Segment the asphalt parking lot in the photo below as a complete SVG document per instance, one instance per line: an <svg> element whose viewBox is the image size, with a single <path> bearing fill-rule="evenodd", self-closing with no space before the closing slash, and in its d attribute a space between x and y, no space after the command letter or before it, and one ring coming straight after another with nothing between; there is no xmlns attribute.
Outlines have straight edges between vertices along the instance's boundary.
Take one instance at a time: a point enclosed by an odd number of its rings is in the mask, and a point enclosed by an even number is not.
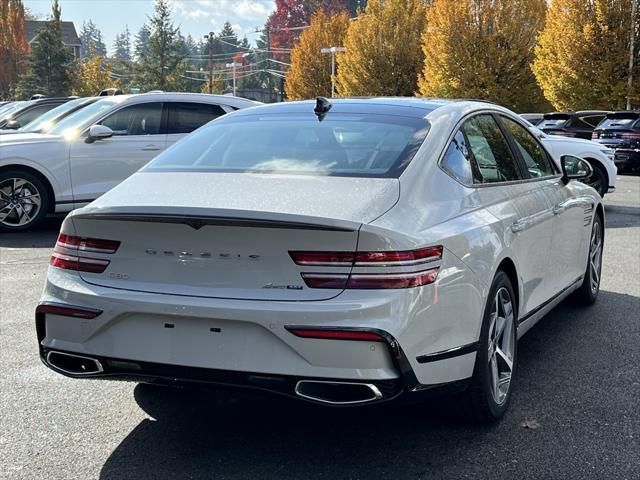
<svg viewBox="0 0 640 480"><path fill-rule="evenodd" d="M38 359L33 314L44 281L49 257L61 220L53 217L41 231L21 235L0 233L0 477L10 479L148 479L164 478L267 479L300 478L349 479L519 478L640 479L640 176L619 176L617 192L606 197L606 235L602 285L598 302L590 308L579 308L565 301L520 341L519 367L511 409L500 423L490 426L468 426L457 419L454 403L443 400L412 406L389 406L361 409L324 409L274 397L237 394L232 396L172 389L159 389L128 383L67 379L46 369Z"/></svg>

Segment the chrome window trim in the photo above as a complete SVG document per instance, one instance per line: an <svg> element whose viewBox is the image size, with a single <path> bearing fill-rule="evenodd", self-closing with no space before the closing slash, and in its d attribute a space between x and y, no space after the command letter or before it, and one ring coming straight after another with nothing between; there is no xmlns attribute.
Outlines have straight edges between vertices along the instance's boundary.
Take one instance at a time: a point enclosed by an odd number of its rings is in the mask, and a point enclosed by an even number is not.
<svg viewBox="0 0 640 480"><path fill-rule="evenodd" d="M484 114L491 114L502 115L516 122L528 131L526 124L520 120L509 114L500 110L484 109L480 109L469 113L462 117L455 126L448 138L445 146L440 153L437 163L438 167L442 171L448 176L464 187L469 188L485 188L507 186L562 178L562 174L560 173L543 177L530 178L501 182L497 182L478 184L466 184L447 170L442 163L448 149L455 135L460 129L462 124L474 116ZM555 162L544 145L538 141L549 158L553 167L556 168ZM505 141L509 141L505 137Z"/></svg>

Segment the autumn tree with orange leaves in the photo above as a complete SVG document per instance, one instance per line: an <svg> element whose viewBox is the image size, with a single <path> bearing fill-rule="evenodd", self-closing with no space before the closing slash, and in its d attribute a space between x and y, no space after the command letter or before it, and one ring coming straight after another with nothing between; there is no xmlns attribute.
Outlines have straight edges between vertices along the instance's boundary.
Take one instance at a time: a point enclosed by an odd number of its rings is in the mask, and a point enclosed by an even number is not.
<svg viewBox="0 0 640 480"><path fill-rule="evenodd" d="M24 7L21 0L0 0L0 99L9 97L18 79L18 76L25 71L24 58L28 50L28 46L25 39L24 26Z"/></svg>
<svg viewBox="0 0 640 480"><path fill-rule="evenodd" d="M422 47L425 59L419 82L419 94L429 97L462 98L477 98L495 101L517 111L541 111L549 108L530 66L533 61L537 35L544 27L547 0L434 0L428 9L426 27L422 37Z"/></svg>
<svg viewBox="0 0 640 480"><path fill-rule="evenodd" d="M329 15L320 9L312 18L310 27L303 32L298 43L291 52L291 66L286 75L285 86L288 98L294 100L312 98L318 95L331 96L331 56L320 52L323 47L342 46L350 21L347 11L334 15Z"/></svg>

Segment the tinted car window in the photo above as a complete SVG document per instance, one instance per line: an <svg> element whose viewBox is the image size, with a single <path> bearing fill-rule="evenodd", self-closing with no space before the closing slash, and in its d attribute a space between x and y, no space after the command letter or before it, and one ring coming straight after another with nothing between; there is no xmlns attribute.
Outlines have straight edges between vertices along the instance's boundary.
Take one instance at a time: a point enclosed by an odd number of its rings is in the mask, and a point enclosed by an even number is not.
<svg viewBox="0 0 640 480"><path fill-rule="evenodd" d="M423 118L388 115L333 113L320 121L314 114L262 114L225 116L205 126L164 152L147 166L147 170L241 172L268 174L276 173L366 177L397 177L411 160L427 134L429 124Z"/></svg>
<svg viewBox="0 0 640 480"><path fill-rule="evenodd" d="M43 114L51 110L57 106L59 106L55 104L42 104L34 107L26 111L15 116L15 120L22 126L24 126Z"/></svg>
<svg viewBox="0 0 640 480"><path fill-rule="evenodd" d="M481 178L476 163L472 161L472 157L470 151L467 140L462 132L458 131L452 140L444 156L441 164L444 169L456 178L462 183L467 185L473 183L475 178L477 184L481 182Z"/></svg>
<svg viewBox="0 0 640 480"><path fill-rule="evenodd" d="M522 178L517 167L516 161L511 152L507 142L492 115L485 114L476 116L464 123L461 129L468 140L468 143L479 172L478 178L474 178L474 183L491 183L518 180Z"/></svg>
<svg viewBox="0 0 640 480"><path fill-rule="evenodd" d="M160 129L162 114L162 102L155 103L144 103L125 107L104 119L100 124L109 127L114 132L114 136L151 135L160 134Z"/></svg>
<svg viewBox="0 0 640 480"><path fill-rule="evenodd" d="M168 128L168 133L172 134L189 133L212 120L227 113L221 106L209 104L184 102L171 102L170 105Z"/></svg>
<svg viewBox="0 0 640 480"><path fill-rule="evenodd" d="M604 119L606 115L592 115L588 116L585 116L580 119L585 123L586 123L589 128L594 128Z"/></svg>
<svg viewBox="0 0 640 480"><path fill-rule="evenodd" d="M539 143L527 130L516 122L506 117L501 117L503 122L507 129L511 134L526 165L529 173L532 177L542 177L552 175L556 173L547 154Z"/></svg>
<svg viewBox="0 0 640 480"><path fill-rule="evenodd" d="M634 124L637 128L636 120L637 122L640 117L639 115L633 112L627 113L619 113L607 115L607 117L598 125L598 129L609 128L633 128Z"/></svg>

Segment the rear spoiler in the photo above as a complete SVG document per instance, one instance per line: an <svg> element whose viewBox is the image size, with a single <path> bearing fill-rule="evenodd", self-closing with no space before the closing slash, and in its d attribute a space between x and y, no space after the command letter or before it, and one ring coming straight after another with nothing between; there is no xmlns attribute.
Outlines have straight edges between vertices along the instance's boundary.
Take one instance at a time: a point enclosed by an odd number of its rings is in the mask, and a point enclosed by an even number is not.
<svg viewBox="0 0 640 480"><path fill-rule="evenodd" d="M122 221L157 223L185 224L197 230L207 225L264 228L278 228L351 232L360 230L361 224L344 220L301 216L290 214L220 210L206 214L190 214L179 212L186 209L177 207L171 208L172 212L162 213L148 213L143 211L131 212L127 207L93 208L89 207L76 210L69 215L73 220L80 219ZM149 210L143 207L137 210ZM197 210L210 210L208 209L193 209Z"/></svg>

